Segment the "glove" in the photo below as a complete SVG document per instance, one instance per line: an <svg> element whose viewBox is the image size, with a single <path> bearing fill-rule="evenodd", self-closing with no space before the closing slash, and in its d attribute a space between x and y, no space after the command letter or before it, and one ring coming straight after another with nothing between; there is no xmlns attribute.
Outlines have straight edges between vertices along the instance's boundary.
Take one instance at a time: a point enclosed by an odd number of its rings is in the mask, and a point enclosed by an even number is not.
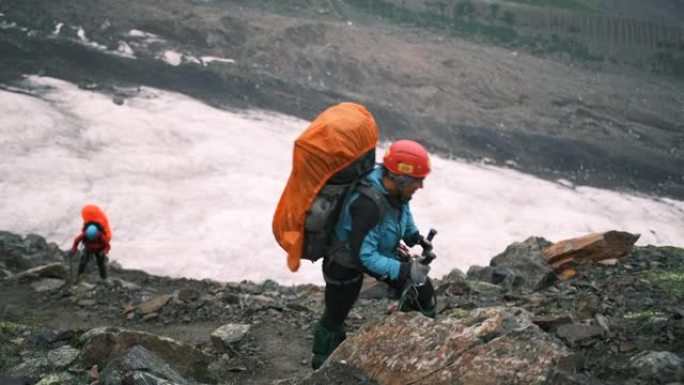
<svg viewBox="0 0 684 385"><path fill-rule="evenodd" d="M414 283L421 285L426 282L428 273L430 269L430 265L424 265L415 261L411 262L410 269L410 280Z"/></svg>
<svg viewBox="0 0 684 385"><path fill-rule="evenodd" d="M421 255L420 259L421 263L425 264L429 264L431 262L436 258L436 254L434 252L430 251L424 251Z"/></svg>

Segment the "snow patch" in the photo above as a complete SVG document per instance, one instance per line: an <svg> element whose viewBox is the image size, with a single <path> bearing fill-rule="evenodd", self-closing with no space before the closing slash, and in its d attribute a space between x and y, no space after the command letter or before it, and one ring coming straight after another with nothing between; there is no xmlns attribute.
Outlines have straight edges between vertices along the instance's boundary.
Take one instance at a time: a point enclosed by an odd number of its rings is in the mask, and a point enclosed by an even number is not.
<svg viewBox="0 0 684 385"><path fill-rule="evenodd" d="M52 33L53 36L58 36L60 33L64 25L62 22L60 22L56 24L54 29Z"/></svg>
<svg viewBox="0 0 684 385"><path fill-rule="evenodd" d="M119 41L117 51L119 53L124 57L135 58L135 55L133 49L124 41Z"/></svg>
<svg viewBox="0 0 684 385"><path fill-rule="evenodd" d="M202 56L200 59L203 65L206 66L210 63L213 62L227 63L231 64L235 64L237 62L233 59L208 56Z"/></svg>
<svg viewBox="0 0 684 385"><path fill-rule="evenodd" d="M173 66L177 66L181 64L183 61L183 56L182 54L175 51L169 50L167 50L158 56L158 58Z"/></svg>
<svg viewBox="0 0 684 385"><path fill-rule="evenodd" d="M145 270L153 274L232 281L273 279L283 284L312 282L322 284L320 264L303 263L297 275L288 272L285 254L274 241L271 230L272 216L290 172L293 141L310 123L276 113L257 111L235 113L217 109L181 94L146 88L125 90L125 104L114 106L111 96L83 89L56 79L30 76L27 82L33 96L0 89L0 192L0 229L26 234L37 233L67 249L80 228L80 209L85 202L98 203L109 215L114 234L111 257L125 267ZM637 244L684 246L684 201L627 194L579 186L572 189L507 168L432 157L433 171L411 202L414 219L424 234L431 226L440 231L434 242L437 259L432 263L431 275L438 278L456 268L466 271L472 264L487 265L490 259L511 244L535 235L554 241L612 229L642 234ZM388 144L384 143L378 147L378 159Z"/></svg>

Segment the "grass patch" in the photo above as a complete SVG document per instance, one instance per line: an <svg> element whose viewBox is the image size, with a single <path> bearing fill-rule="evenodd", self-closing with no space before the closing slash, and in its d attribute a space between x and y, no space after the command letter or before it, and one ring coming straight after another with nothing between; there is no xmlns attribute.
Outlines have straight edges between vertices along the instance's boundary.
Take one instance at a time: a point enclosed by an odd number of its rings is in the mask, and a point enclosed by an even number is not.
<svg viewBox="0 0 684 385"><path fill-rule="evenodd" d="M653 284L654 284L673 296L684 297L684 271L678 270L658 270L647 273L646 280Z"/></svg>
<svg viewBox="0 0 684 385"><path fill-rule="evenodd" d="M5 334L16 335L32 328L25 325L6 321L0 321L0 334Z"/></svg>
<svg viewBox="0 0 684 385"><path fill-rule="evenodd" d="M445 316L451 319L460 320L468 318L471 314L471 312L470 311L459 308L454 308Z"/></svg>
<svg viewBox="0 0 684 385"><path fill-rule="evenodd" d="M646 311L633 312L629 312L624 315L624 318L630 320L642 320L656 318L661 318L665 317L665 314L661 312L653 310L644 310Z"/></svg>
<svg viewBox="0 0 684 385"><path fill-rule="evenodd" d="M575 0L505 0L505 1L539 7L545 7L591 13L599 13L603 11L598 5L590 4Z"/></svg>
<svg viewBox="0 0 684 385"><path fill-rule="evenodd" d="M18 358L15 354L13 346L10 344L1 344L0 349L0 373L5 373L18 362Z"/></svg>
<svg viewBox="0 0 684 385"><path fill-rule="evenodd" d="M563 38L555 35L547 36L538 35L534 36L524 36L515 31L516 22L515 15L509 12L498 12L498 8L492 8L489 18L495 17L500 23L484 22L474 16L474 8L465 6L471 3L464 1L454 8L453 16L444 12L419 12L400 7L383 0L347 0L348 4L367 14L374 15L395 23L450 32L456 36L478 42L484 42L512 49L520 49L541 56L563 53L571 58L583 61L598 61L604 59L600 56L591 55L586 45L569 38Z"/></svg>
<svg viewBox="0 0 684 385"><path fill-rule="evenodd" d="M537 313L537 309L540 315L560 315L568 312L557 302L553 301L547 303L535 309L535 314Z"/></svg>
<svg viewBox="0 0 684 385"><path fill-rule="evenodd" d="M481 293L498 293L503 291L502 287L498 285L483 281L476 280L470 281L466 281L470 287L475 291Z"/></svg>

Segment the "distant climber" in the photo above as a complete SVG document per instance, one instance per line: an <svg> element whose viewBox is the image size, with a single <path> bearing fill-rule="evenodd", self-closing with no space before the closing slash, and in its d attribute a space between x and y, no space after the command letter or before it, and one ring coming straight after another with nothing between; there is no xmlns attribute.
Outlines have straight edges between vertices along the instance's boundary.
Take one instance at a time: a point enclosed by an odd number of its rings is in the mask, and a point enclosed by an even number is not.
<svg viewBox="0 0 684 385"><path fill-rule="evenodd" d="M76 237L70 250L71 257L75 256L78 248L81 243L83 244L83 249L79 263L76 279L77 283L84 272L90 260L95 258L98 266L99 275L104 282L107 278L107 254L110 250L111 232L107 218L103 211L98 207L94 205L85 205L82 210L82 215L84 224L81 233Z"/></svg>

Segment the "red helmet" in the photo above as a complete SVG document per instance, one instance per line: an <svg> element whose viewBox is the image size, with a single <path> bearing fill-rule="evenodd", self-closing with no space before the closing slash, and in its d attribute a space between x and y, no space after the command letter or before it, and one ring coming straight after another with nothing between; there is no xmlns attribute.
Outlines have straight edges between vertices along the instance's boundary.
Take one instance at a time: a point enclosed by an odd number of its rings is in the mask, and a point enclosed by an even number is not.
<svg viewBox="0 0 684 385"><path fill-rule="evenodd" d="M400 175L407 175L416 178L424 178L431 172L431 166L428 153L422 145L414 141L403 139L395 142L389 147L384 156L383 161L385 167L392 173Z"/></svg>

